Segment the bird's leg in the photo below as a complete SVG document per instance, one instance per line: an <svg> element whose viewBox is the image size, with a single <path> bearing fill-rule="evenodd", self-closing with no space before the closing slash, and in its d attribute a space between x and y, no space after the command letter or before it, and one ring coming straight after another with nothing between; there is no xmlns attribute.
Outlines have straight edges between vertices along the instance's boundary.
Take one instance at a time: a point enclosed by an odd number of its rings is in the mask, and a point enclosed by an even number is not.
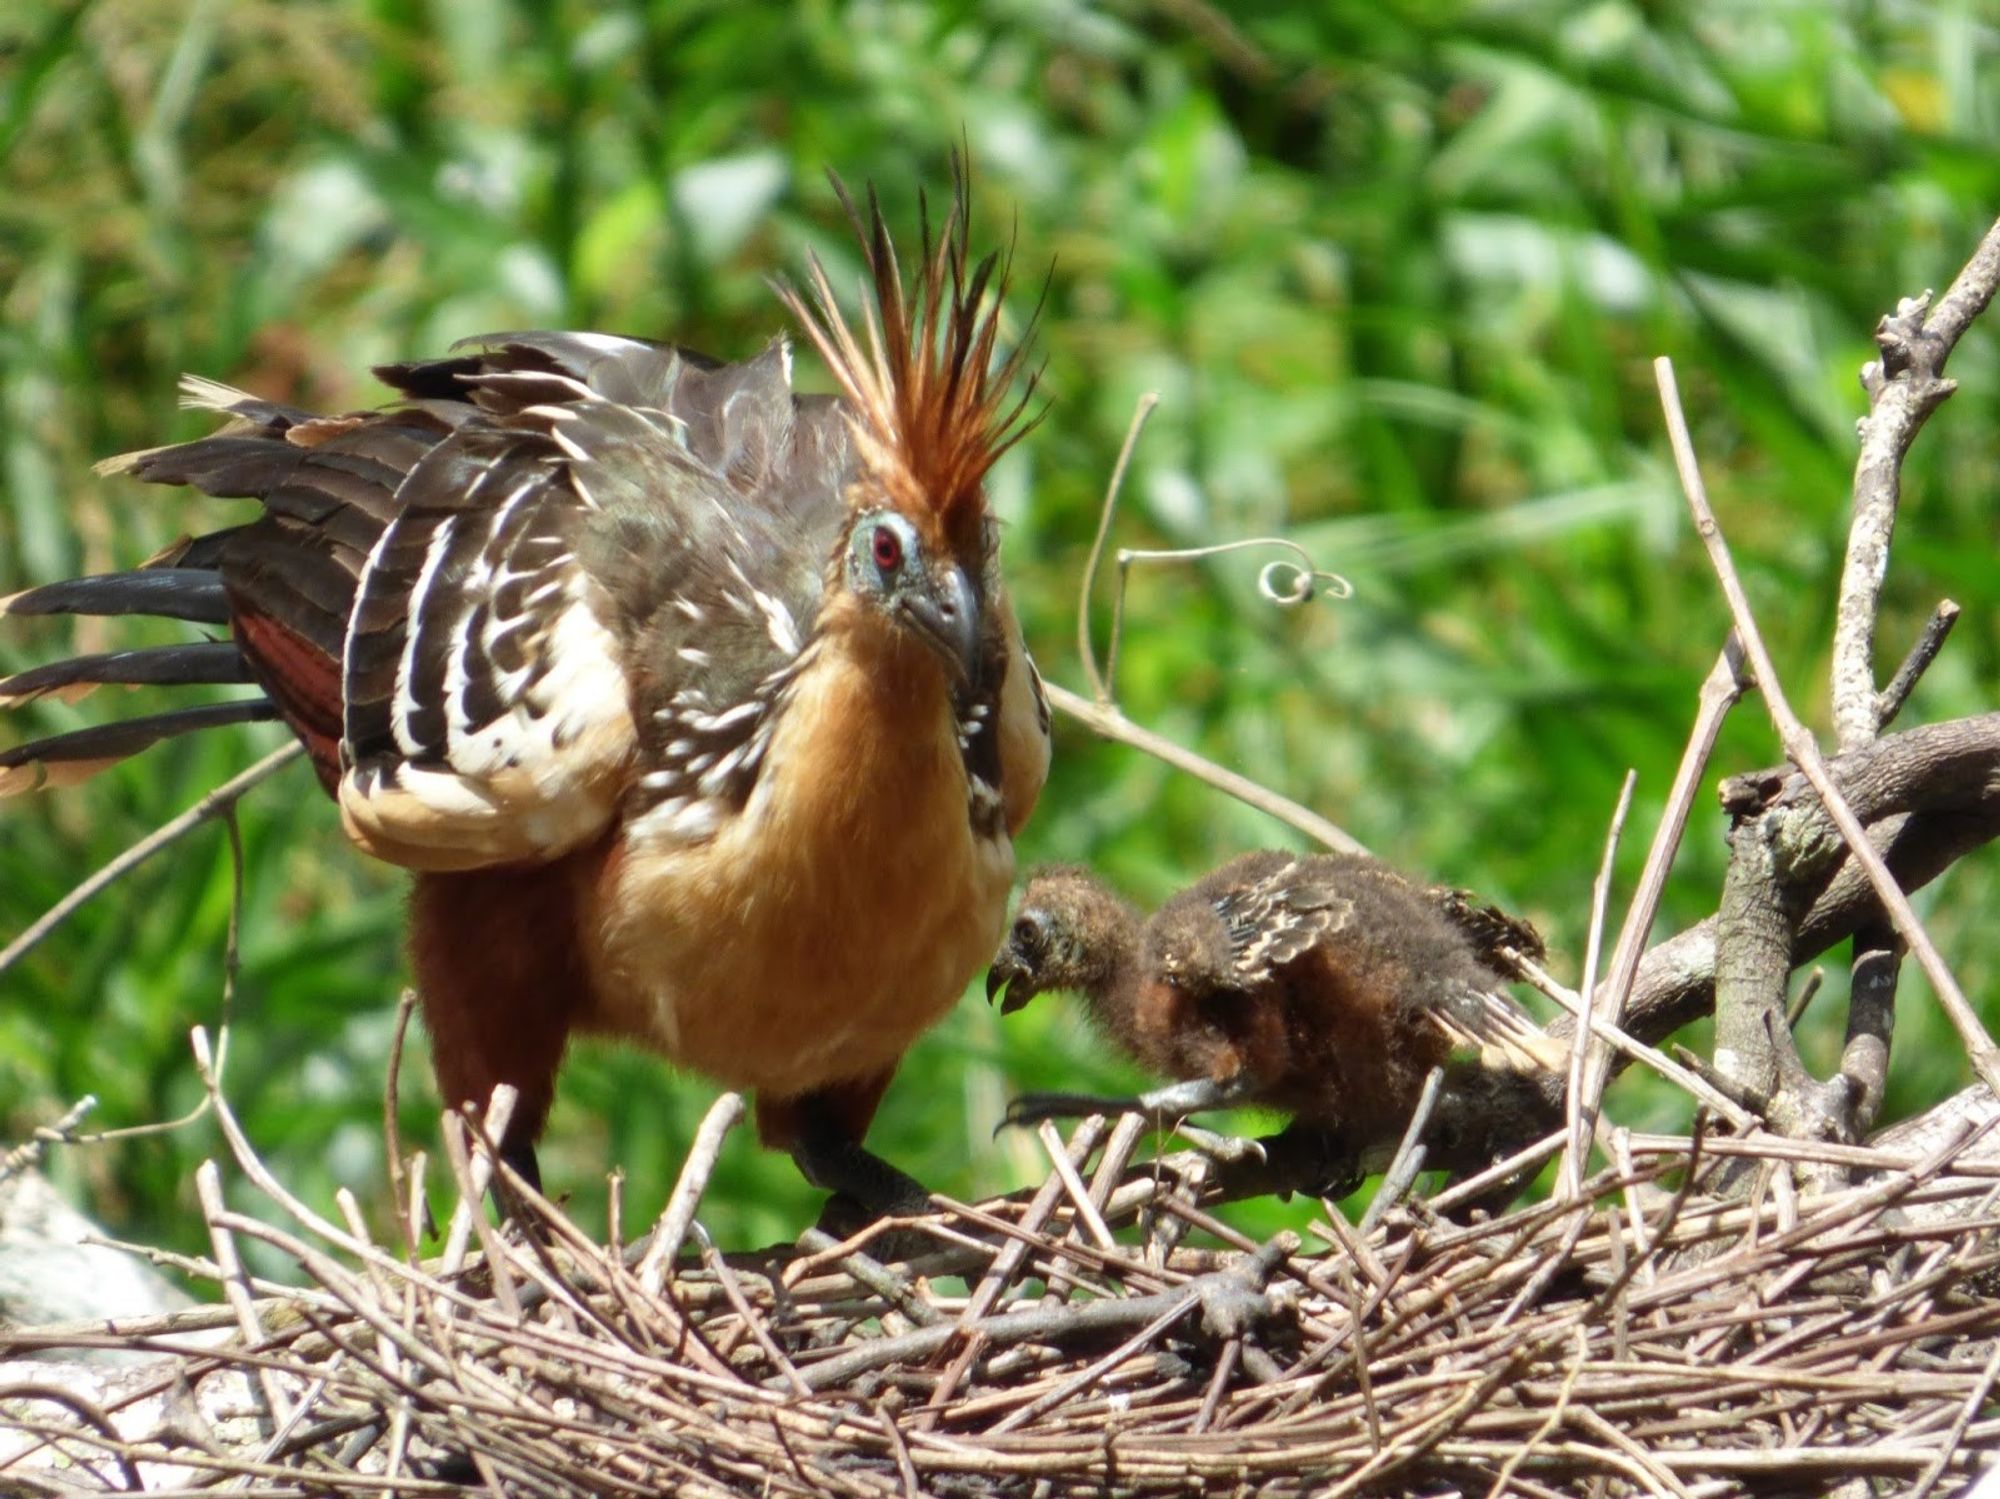
<svg viewBox="0 0 2000 1499"><path fill-rule="evenodd" d="M540 1175L534 1147L553 1099L555 1076L576 1014L588 989L574 943L552 934L547 912L566 908L569 875L560 864L536 868L419 874L411 894L411 953L440 1096L446 1107L484 1108L497 1084L511 1084L519 1095L505 1132L496 1144L501 1158L539 1191Z"/></svg>
<svg viewBox="0 0 2000 1499"><path fill-rule="evenodd" d="M541 1193L541 1176L533 1138L525 1133L510 1129L499 1145L499 1158L536 1192Z"/></svg>
<svg viewBox="0 0 2000 1499"><path fill-rule="evenodd" d="M880 1218L916 1216L930 1211L930 1197L924 1186L859 1143L894 1069L875 1076L829 1086L787 1099L761 1095L757 1101L758 1135L767 1145L788 1150L806 1181L832 1192L818 1227L837 1238L847 1238ZM933 1247L927 1236L919 1242L897 1235L875 1241L873 1252L900 1259Z"/></svg>
<svg viewBox="0 0 2000 1499"><path fill-rule="evenodd" d="M909 1175L838 1131L806 1128L794 1143L791 1153L802 1175L814 1186L831 1191L871 1218L918 1215L930 1211L930 1192Z"/></svg>
<svg viewBox="0 0 2000 1499"><path fill-rule="evenodd" d="M1066 1093L1033 1093L1020 1095L1009 1103L1001 1127L1033 1125L1043 1120L1073 1118L1096 1113L1114 1116L1121 1113L1140 1113L1161 1128L1171 1127L1190 1114L1231 1107L1253 1100L1256 1089L1254 1080L1242 1073L1223 1080L1204 1078L1174 1083L1134 1096L1107 1096Z"/></svg>

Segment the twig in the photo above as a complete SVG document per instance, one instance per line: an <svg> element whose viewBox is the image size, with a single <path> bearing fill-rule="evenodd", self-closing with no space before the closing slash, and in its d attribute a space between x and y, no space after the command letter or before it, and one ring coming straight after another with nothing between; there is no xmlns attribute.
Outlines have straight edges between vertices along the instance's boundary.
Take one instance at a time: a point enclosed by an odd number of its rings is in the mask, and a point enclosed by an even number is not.
<svg viewBox="0 0 2000 1499"><path fill-rule="evenodd" d="M509 1269L508 1257L501 1253L499 1239L484 1209L483 1201L497 1155L497 1137L503 1134L515 1100L504 1098L498 1085L482 1118L449 1110L440 1122L451 1172L458 1189L460 1210L470 1203L474 1210L464 1215L480 1241L482 1255L496 1299L505 1316L518 1324L523 1309ZM450 1245L442 1273L454 1274L459 1264ZM356 1237L366 1237L364 1224L356 1227ZM455 1231L459 1220L455 1214L453 1225Z"/></svg>
<svg viewBox="0 0 2000 1499"><path fill-rule="evenodd" d="M1888 727L1900 713L1918 681L1937 655L1961 613L1961 607L1952 599L1945 599L1936 606L1923 631L1876 702L1876 716L1879 729Z"/></svg>
<svg viewBox="0 0 2000 1499"><path fill-rule="evenodd" d="M1077 633L1079 658L1094 699L1102 705L1111 701L1110 685L1098 666L1090 625L1090 600L1113 519L1116 504L1137 442L1147 421L1161 399L1157 392L1145 392L1139 399L1108 483L1096 533L1085 566L1079 588L1077 615Z"/></svg>
<svg viewBox="0 0 2000 1499"><path fill-rule="evenodd" d="M1366 847L1332 822L1248 778L1227 769L1131 721L1113 705L1097 703L1046 681L1043 688L1051 705L1103 737L1132 746L1265 813L1324 846L1341 852L1366 853Z"/></svg>
<svg viewBox="0 0 2000 1499"><path fill-rule="evenodd" d="M237 1252L233 1236L223 1224L226 1214L218 1170L213 1159L203 1161L194 1175L198 1199L210 1231L211 1242L221 1274L224 1293L236 1317L239 1334L252 1348L262 1344L264 1333L253 1298L246 1285L247 1275ZM258 1394L263 1435L267 1440L289 1418L290 1406L270 1370L260 1370L250 1387Z"/></svg>
<svg viewBox="0 0 2000 1499"><path fill-rule="evenodd" d="M1426 1152L1422 1141L1442 1092L1444 1068L1434 1066L1428 1074L1414 1111L1393 1157L1359 1224L1359 1233L1365 1238L1379 1222L1383 1214L1403 1198L1422 1169Z"/></svg>
<svg viewBox="0 0 2000 1499"><path fill-rule="evenodd" d="M244 848L233 801L219 809L225 827L232 868L231 892L225 939L222 991L220 1001L214 1062L218 1084L226 1072L237 981L240 973L240 949L246 870ZM144 1138L177 1132L205 1117L213 1099L206 1092L186 1113L172 1120L148 1122L69 1136L69 1144L89 1145Z"/></svg>
<svg viewBox="0 0 2000 1499"><path fill-rule="evenodd" d="M913 1283L863 1251L851 1248L816 1227L805 1230L797 1240L799 1249L811 1255L829 1256L856 1281L893 1305L916 1326L932 1326L943 1320L943 1315L924 1298Z"/></svg>
<svg viewBox="0 0 2000 1499"><path fill-rule="evenodd" d="M1598 992L1597 969L1616 854L1636 784L1636 771L1627 770L1606 836L1599 869L1593 884L1592 905L1580 991L1579 1034L1570 1052L1565 1104L1569 1141L1561 1167L1562 1191L1575 1198L1587 1169L1589 1148L1594 1125L1595 1101L1585 1102L1587 1063L1592 1051L1591 1024Z"/></svg>
<svg viewBox="0 0 2000 1499"><path fill-rule="evenodd" d="M49 1144L69 1143L75 1139L78 1126L98 1102L94 1094L85 1094L52 1125L36 1127L30 1139L0 1157L0 1185L20 1172L37 1164Z"/></svg>
<svg viewBox="0 0 2000 1499"><path fill-rule="evenodd" d="M1615 1051L1673 1081L1741 1129L1755 1122L1756 1115L1692 1070L1602 1018L1593 1016L1589 1022L1589 1033ZM1524 955L1510 949L1509 956L1524 978L1539 992L1565 1009L1573 1020L1582 1019L1582 999Z"/></svg>
<svg viewBox="0 0 2000 1499"><path fill-rule="evenodd" d="M1090 1193L1068 1156L1066 1148L1052 1120L1045 1119L1039 1122L1038 1136L1056 1173L1061 1179L1078 1219L1101 1250L1114 1251L1117 1244Z"/></svg>
<svg viewBox="0 0 2000 1499"><path fill-rule="evenodd" d="M1074 1394L1099 1382L1110 1372L1149 1344L1200 1302L1199 1293L1184 1290L1180 1296L1123 1342L1094 1362L1077 1371L1052 1390L1012 1413L991 1428L995 1434L1015 1430L1067 1400Z"/></svg>
<svg viewBox="0 0 2000 1499"><path fill-rule="evenodd" d="M1482 1192L1518 1172L1546 1161L1564 1147L1568 1139L1567 1129L1559 1129L1501 1161L1427 1200L1434 1213L1444 1214L1465 1203L1475 1201Z"/></svg>
<svg viewBox="0 0 2000 1499"><path fill-rule="evenodd" d="M416 1240L411 1221L405 1216L402 1206L407 1199L409 1190L405 1172L400 1125L400 1071L409 1028L417 1003L416 990L407 987L400 993L386 1067L383 1098L385 1154L390 1197L404 1255L415 1262Z"/></svg>
<svg viewBox="0 0 2000 1499"><path fill-rule="evenodd" d="M465 1176L459 1183L459 1198L449 1223L440 1272L447 1278L456 1274L463 1265L469 1247L475 1219L484 1223L484 1196L492 1178L494 1155L482 1149L467 1165ZM501 1083L495 1086L483 1112L484 1125L494 1139L503 1138L519 1099L519 1092L512 1084Z"/></svg>
<svg viewBox="0 0 2000 1499"><path fill-rule="evenodd" d="M720 1095L706 1112L674 1188L651 1235L651 1240L636 1270L639 1285L649 1295L660 1295L669 1268L678 1256L714 1170L727 1134L744 1118L745 1104L741 1094L730 1090Z"/></svg>
<svg viewBox="0 0 2000 1499"><path fill-rule="evenodd" d="M1796 1029L1819 993L1824 982L1825 971L1822 966L1816 965L1808 973L1798 992L1786 1007L1786 1023L1788 1028Z"/></svg>
<svg viewBox="0 0 2000 1499"><path fill-rule="evenodd" d="M1606 1000L1604 1016L1615 1030L1622 1025L1639 968L1672 864L1684 837L1687 823L1724 720L1743 692L1742 647L1732 631L1698 691L1696 719L1685 744L1670 792L1614 947L1603 990ZM1610 1054L1592 1050L1583 1093L1594 1111L1610 1076Z"/></svg>
<svg viewBox="0 0 2000 1499"><path fill-rule="evenodd" d="M1670 359L1655 360L1655 369L1681 484L1755 673L1759 687L1788 756L1808 778L1885 908L1892 923L1918 960L1963 1043L1976 1073L1991 1088L2000 1093L2000 1054L1908 902L1828 772L1817 745L1789 705L1748 603L1701 480ZM1987 242L2000 262L2000 225Z"/></svg>
<svg viewBox="0 0 2000 1499"><path fill-rule="evenodd" d="M124 1492L142 1494L147 1488L134 1465L129 1448L106 1412L92 1401L55 1383L15 1382L0 1387L0 1401L45 1401L65 1409L96 1431L104 1440L103 1444L119 1464ZM57 1487L52 1485L52 1491L66 1494L74 1491L71 1484L66 1482Z"/></svg>
<svg viewBox="0 0 2000 1499"><path fill-rule="evenodd" d="M158 827L85 879L0 951L0 975L4 973L38 945L81 906L131 870L200 825L229 810L242 795L304 753L303 746L295 741L277 750L206 795L186 811Z"/></svg>

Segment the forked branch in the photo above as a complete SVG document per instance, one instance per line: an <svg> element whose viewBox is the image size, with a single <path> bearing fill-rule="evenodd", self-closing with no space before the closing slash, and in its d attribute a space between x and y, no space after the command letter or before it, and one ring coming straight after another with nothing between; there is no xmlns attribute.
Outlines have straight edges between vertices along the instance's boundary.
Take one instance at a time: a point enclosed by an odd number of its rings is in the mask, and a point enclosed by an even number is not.
<svg viewBox="0 0 2000 1499"><path fill-rule="evenodd" d="M1655 369L1681 484L1786 754L1808 779L1885 909L1893 926L1918 960L1964 1045L1974 1069L1988 1086L2000 1092L2000 1048L1994 1044L1853 811L1833 781L1815 741L1791 707L1757 625L1708 498L1695 456L1670 359L1655 360Z"/></svg>
<svg viewBox="0 0 2000 1499"><path fill-rule="evenodd" d="M1901 496L1901 470L1906 453L1928 417L1957 387L1942 371L1958 340L2000 290L2000 221L1996 221L1943 297L1933 306L1930 292L1902 300L1894 313L1882 319L1874 335L1882 357L1864 367L1861 377L1871 408L1859 425L1861 444L1854 479L1854 513L1839 597L1834 645L1833 712L1840 749L1852 749L1874 737L1888 717L1876 692L1873 659L1880 593Z"/></svg>

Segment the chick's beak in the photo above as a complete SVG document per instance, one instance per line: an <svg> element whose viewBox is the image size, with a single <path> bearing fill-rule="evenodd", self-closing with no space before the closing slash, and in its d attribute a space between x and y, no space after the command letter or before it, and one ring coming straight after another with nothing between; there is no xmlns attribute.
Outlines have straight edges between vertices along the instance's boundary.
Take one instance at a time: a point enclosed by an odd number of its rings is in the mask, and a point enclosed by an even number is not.
<svg viewBox="0 0 2000 1499"><path fill-rule="evenodd" d="M989 1003L999 998L1001 1015L1012 1014L1026 1005L1038 993L1029 968L1010 942L995 957L989 969L985 987Z"/></svg>
<svg viewBox="0 0 2000 1499"><path fill-rule="evenodd" d="M979 600L967 573L958 565L950 565L927 577L928 586L911 589L899 597L900 610L926 641L937 652L957 680L966 681L973 677L977 663L980 632Z"/></svg>

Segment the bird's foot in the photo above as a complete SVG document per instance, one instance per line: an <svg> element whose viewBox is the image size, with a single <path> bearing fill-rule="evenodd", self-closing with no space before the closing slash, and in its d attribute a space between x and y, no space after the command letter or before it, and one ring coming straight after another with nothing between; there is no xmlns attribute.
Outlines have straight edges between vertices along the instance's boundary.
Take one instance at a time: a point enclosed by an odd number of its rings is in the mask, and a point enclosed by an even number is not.
<svg viewBox="0 0 2000 1499"><path fill-rule="evenodd" d="M829 1132L814 1132L802 1137L793 1149L793 1157L809 1183L832 1191L816 1227L838 1241L852 1238L885 1219L924 1217L933 1211L930 1193L921 1183L856 1142ZM881 1230L868 1240L867 1252L881 1260L909 1259L939 1248L940 1239L914 1227Z"/></svg>
<svg viewBox="0 0 2000 1499"><path fill-rule="evenodd" d="M1354 1192L1365 1178L1366 1170L1355 1149L1334 1129L1294 1123L1280 1133L1260 1139L1273 1183L1273 1191L1288 1198L1294 1191L1325 1199L1339 1200Z"/></svg>
<svg viewBox="0 0 2000 1499"><path fill-rule="evenodd" d="M1267 1163L1268 1154L1264 1140L1218 1133L1182 1122L1175 1127L1174 1133L1187 1142L1192 1149L1224 1168L1260 1166Z"/></svg>
<svg viewBox="0 0 2000 1499"><path fill-rule="evenodd" d="M1045 1119L1075 1118L1093 1114L1110 1116L1139 1112L1159 1128L1173 1127L1192 1114L1231 1107L1249 1100L1256 1090L1249 1079L1240 1077L1223 1080L1197 1079L1170 1084L1135 1096L1111 1096L1065 1093L1035 1093L1020 1095L1009 1103L999 1128L1033 1125Z"/></svg>

